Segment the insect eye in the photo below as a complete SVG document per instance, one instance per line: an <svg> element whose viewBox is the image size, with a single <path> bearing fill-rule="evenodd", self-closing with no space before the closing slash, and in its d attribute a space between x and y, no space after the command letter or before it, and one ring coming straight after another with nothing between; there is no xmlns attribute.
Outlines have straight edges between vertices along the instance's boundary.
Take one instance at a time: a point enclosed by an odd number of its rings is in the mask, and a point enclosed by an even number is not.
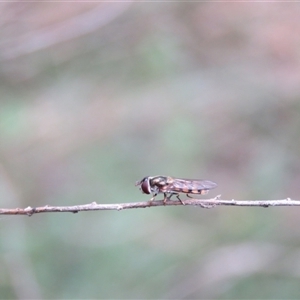
<svg viewBox="0 0 300 300"><path fill-rule="evenodd" d="M150 183L149 185L149 179L147 178L142 182L141 186L141 190L144 192L142 193L149 194L151 193Z"/></svg>

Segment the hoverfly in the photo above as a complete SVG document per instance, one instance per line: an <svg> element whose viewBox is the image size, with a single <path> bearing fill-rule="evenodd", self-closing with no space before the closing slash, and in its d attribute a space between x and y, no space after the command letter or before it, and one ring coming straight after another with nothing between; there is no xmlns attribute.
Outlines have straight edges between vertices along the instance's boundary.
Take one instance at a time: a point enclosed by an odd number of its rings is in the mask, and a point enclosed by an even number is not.
<svg viewBox="0 0 300 300"><path fill-rule="evenodd" d="M135 186L140 186L140 189L143 193L148 194L152 193L153 196L150 200L150 202L154 200L156 196L160 193L164 193L164 204L168 200L170 200L173 195L176 195L177 199L184 205L182 201L179 197L179 193L185 193L189 198L193 198L188 194L207 194L209 190L214 188L218 185L213 182L208 180L192 179L184 179L158 175L159 176L151 176L145 177L141 180L136 182Z"/></svg>

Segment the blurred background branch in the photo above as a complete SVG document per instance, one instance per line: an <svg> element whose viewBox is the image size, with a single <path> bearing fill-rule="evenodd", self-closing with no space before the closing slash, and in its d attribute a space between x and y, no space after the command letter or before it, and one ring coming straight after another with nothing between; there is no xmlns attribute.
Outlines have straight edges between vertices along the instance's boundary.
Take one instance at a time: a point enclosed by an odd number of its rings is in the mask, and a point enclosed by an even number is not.
<svg viewBox="0 0 300 300"><path fill-rule="evenodd" d="M82 36L90 33L106 25L111 22L127 10L131 2L130 0L125 2L111 3L108 6L106 2L98 6L92 6L90 9L87 5L83 11L83 12L70 17L65 20L61 20L44 27L45 28L36 28L33 30L23 32L19 35L11 35L1 40L0 45L1 60L6 60L15 59L21 56L31 54L34 52L55 46L60 43L76 38L80 38ZM2 19L2 27L11 26L12 19L5 17L7 18ZM11 9L11 3L3 7L6 12L14 13ZM26 13L26 6L23 5L23 9L21 8L18 13Z"/></svg>

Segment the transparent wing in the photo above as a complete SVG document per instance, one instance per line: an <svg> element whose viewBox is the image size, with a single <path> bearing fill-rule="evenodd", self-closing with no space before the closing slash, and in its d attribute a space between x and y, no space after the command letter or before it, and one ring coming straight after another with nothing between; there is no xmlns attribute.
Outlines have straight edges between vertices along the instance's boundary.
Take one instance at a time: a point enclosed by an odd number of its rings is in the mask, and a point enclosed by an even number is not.
<svg viewBox="0 0 300 300"><path fill-rule="evenodd" d="M201 191L205 190L209 190L214 188L218 185L216 183L208 180L191 179L175 178L174 177L174 181L168 186L169 191L173 191L185 193L193 193L197 194L197 193L201 194Z"/></svg>

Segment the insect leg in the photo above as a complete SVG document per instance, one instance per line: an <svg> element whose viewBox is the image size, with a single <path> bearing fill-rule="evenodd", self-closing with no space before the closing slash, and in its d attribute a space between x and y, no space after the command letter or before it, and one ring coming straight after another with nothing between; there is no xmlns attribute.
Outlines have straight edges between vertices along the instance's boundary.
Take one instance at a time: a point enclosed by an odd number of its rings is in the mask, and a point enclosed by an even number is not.
<svg viewBox="0 0 300 300"><path fill-rule="evenodd" d="M166 201L170 199L170 196L168 197L167 193L164 193L164 198L163 201L165 206L166 202Z"/></svg>
<svg viewBox="0 0 300 300"><path fill-rule="evenodd" d="M179 198L179 194L177 193L171 193L167 194L169 193L164 193L164 198L163 200L165 205L167 200L171 200L171 197L174 195L176 195L177 199L184 205L185 205L181 199Z"/></svg>
<svg viewBox="0 0 300 300"><path fill-rule="evenodd" d="M178 200L183 204L181 205L185 205L183 201L180 199L179 194L176 195L176 196Z"/></svg>
<svg viewBox="0 0 300 300"><path fill-rule="evenodd" d="M186 194L187 197L192 198L194 197L192 197L188 194Z"/></svg>
<svg viewBox="0 0 300 300"><path fill-rule="evenodd" d="M153 199L154 200L157 195L157 193L155 193L154 195L153 193L153 197L149 200L149 204L151 207L152 203Z"/></svg>
<svg viewBox="0 0 300 300"><path fill-rule="evenodd" d="M165 205L167 200L171 200L171 198L174 194L175 196L175 193L164 193L164 203Z"/></svg>

